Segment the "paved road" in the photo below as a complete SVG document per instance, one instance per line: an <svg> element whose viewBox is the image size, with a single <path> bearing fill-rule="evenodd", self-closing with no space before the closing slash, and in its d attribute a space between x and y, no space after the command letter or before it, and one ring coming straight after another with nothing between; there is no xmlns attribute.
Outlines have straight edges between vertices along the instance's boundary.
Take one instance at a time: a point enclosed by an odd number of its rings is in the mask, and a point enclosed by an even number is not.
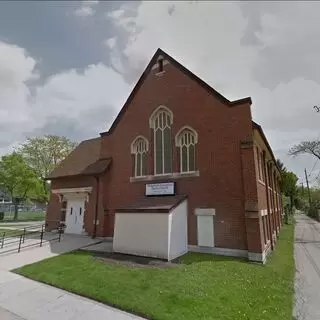
<svg viewBox="0 0 320 320"><path fill-rule="evenodd" d="M294 314L297 320L320 320L320 223L303 215L297 215L296 218L295 250L296 272L295 291L296 289L296 300Z"/></svg>

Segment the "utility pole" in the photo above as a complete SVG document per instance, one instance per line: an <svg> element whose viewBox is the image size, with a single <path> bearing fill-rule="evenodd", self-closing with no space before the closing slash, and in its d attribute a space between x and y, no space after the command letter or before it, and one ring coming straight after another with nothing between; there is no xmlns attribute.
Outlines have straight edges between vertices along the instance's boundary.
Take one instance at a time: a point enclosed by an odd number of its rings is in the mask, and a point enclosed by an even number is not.
<svg viewBox="0 0 320 320"><path fill-rule="evenodd" d="M311 206L311 198L309 184L307 173L306 168L305 171L305 175L307 187L308 192L309 202L310 208Z"/></svg>
<svg viewBox="0 0 320 320"><path fill-rule="evenodd" d="M304 195L304 185L302 181L301 183L302 191L302 195Z"/></svg>

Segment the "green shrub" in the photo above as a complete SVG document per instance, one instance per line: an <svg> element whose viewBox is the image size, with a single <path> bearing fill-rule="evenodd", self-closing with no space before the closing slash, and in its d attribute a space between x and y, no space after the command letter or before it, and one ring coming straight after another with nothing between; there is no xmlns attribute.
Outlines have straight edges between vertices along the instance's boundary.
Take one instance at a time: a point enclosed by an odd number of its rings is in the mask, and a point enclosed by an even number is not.
<svg viewBox="0 0 320 320"><path fill-rule="evenodd" d="M4 212L0 212L0 221L4 220Z"/></svg>
<svg viewBox="0 0 320 320"><path fill-rule="evenodd" d="M311 207L308 208L308 216L312 217L310 218L314 218L318 219L318 207L319 209L318 205L312 204Z"/></svg>

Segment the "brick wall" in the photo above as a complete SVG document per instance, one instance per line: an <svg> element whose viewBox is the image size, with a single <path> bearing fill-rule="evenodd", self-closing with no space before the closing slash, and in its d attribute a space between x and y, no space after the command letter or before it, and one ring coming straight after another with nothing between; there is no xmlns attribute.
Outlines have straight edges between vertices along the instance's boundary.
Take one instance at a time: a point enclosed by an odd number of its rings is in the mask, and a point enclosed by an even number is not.
<svg viewBox="0 0 320 320"><path fill-rule="evenodd" d="M149 117L158 106L163 105L170 109L173 113L172 137L173 145L173 169L179 171L178 151L174 143L174 138L179 129L186 125L190 126L198 132L198 143L196 147L196 164L201 176L176 179L177 187L177 194L188 194L188 235L190 244L196 244L197 240L196 218L193 211L197 207L211 207L216 209L215 230L215 244L219 247L242 249L247 249L244 208L244 194L241 167L240 141L252 138L251 112L249 103L232 107L227 106L197 83L171 64L164 64L165 73L161 76L157 76L154 70L149 74L131 102L112 134L102 136L101 158L111 156L113 160L112 168L104 179L104 208L108 213L105 228L105 234L111 237L113 230L114 209L143 196L146 182L129 182L132 174L132 158L130 152L130 145L137 135L144 135L150 142L148 174L153 176L153 133L149 126ZM173 181L173 179L165 179L156 181Z"/></svg>
<svg viewBox="0 0 320 320"><path fill-rule="evenodd" d="M84 222L84 227L86 232L90 235L92 235L94 226L94 222L96 209L96 197L97 183L95 177L67 177L63 178L55 179L51 181L51 189L74 188L89 187L93 188L85 207ZM51 194L49 204L47 208L46 221L50 229L53 228L57 225L57 221L60 221L61 215L61 204L58 195L54 194ZM104 236L104 227L105 215L103 211L102 201L103 197L103 182L101 178L100 183L100 189L99 193L100 195L100 199L98 209L98 218L99 222L97 226L97 236Z"/></svg>

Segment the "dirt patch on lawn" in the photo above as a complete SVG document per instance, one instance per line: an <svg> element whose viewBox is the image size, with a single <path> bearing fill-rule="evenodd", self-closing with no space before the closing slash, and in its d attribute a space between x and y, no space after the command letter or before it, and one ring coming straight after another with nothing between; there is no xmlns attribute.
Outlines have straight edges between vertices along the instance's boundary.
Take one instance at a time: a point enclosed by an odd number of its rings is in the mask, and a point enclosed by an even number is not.
<svg viewBox="0 0 320 320"><path fill-rule="evenodd" d="M116 253L107 253L91 252L94 258L108 264L112 263L125 265L130 267L137 268L168 268L177 267L178 265L177 261L168 261L154 258L138 256L124 254Z"/></svg>

